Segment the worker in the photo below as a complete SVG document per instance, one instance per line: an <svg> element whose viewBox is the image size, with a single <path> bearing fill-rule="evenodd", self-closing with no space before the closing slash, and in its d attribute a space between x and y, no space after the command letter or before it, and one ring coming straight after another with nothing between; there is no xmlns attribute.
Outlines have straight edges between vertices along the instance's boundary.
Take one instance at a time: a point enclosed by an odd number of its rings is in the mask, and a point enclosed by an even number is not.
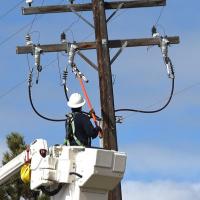
<svg viewBox="0 0 200 200"><path fill-rule="evenodd" d="M82 107L84 106L85 102L85 101L82 96L78 93L73 93L70 97L68 103L67 103L70 108L71 108L72 112L68 114L68 118L66 122L66 132L65 143L66 145L77 146L82 146L91 147L91 139L93 139L97 137L99 131L102 129L98 126L94 128L93 124L91 123L90 118L88 115L82 112Z"/></svg>

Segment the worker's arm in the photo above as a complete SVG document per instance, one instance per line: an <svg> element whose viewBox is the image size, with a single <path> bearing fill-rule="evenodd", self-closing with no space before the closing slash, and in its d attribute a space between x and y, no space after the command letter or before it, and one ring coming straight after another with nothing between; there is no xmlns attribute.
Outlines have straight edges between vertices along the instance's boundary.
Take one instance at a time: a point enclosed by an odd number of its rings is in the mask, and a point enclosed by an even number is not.
<svg viewBox="0 0 200 200"><path fill-rule="evenodd" d="M91 122L89 117L87 116L85 116L84 119L84 127L83 125L86 134L88 134L86 135L93 138L93 139L97 137L98 135L98 133L100 129L100 127L95 127L95 129Z"/></svg>

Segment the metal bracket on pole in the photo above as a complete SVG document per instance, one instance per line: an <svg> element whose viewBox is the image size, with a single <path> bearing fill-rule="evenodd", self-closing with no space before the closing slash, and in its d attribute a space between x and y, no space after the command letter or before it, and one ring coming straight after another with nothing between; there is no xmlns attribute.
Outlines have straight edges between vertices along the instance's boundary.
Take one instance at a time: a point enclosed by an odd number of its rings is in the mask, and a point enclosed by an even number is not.
<svg viewBox="0 0 200 200"><path fill-rule="evenodd" d="M128 43L129 42L125 41L122 46L111 60L111 64L113 64L113 63L122 52L123 51L126 46L127 48Z"/></svg>
<svg viewBox="0 0 200 200"><path fill-rule="evenodd" d="M98 71L98 68L96 64L95 64L85 56L82 52L78 51L77 50L77 54L86 62L97 71Z"/></svg>
<svg viewBox="0 0 200 200"><path fill-rule="evenodd" d="M72 68L72 72L76 75L74 76L78 77L87 83L90 81L85 77L85 76L77 67L75 63L73 63Z"/></svg>
<svg viewBox="0 0 200 200"><path fill-rule="evenodd" d="M119 124L123 123L124 118L122 117L124 116L115 116L116 123L121 123Z"/></svg>
<svg viewBox="0 0 200 200"><path fill-rule="evenodd" d="M121 9L124 4L125 3L120 3L122 4L119 4L116 10L107 18L106 22L108 23L111 18Z"/></svg>
<svg viewBox="0 0 200 200"><path fill-rule="evenodd" d="M87 24L94 29L95 29L94 25L92 24L80 14L77 12L71 7L70 6L70 10L76 15L80 18Z"/></svg>

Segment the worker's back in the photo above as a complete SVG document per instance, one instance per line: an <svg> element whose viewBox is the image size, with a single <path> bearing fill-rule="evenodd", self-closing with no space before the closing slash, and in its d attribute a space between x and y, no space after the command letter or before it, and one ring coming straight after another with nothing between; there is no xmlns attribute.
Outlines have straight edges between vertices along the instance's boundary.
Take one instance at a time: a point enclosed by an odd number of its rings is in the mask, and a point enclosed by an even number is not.
<svg viewBox="0 0 200 200"><path fill-rule="evenodd" d="M91 146L91 138L96 138L98 134L98 130L95 128L94 127L91 122L89 116L81 112L73 112L69 114L69 118L66 123L66 140L70 141L69 142L69 145L78 145L87 146Z"/></svg>

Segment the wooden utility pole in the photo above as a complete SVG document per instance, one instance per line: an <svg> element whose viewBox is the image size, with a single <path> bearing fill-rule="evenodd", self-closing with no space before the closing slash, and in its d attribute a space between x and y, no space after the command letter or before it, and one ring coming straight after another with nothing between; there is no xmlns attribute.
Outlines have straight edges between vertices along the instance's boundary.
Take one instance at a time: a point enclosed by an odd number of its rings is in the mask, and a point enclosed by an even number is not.
<svg viewBox="0 0 200 200"><path fill-rule="evenodd" d="M112 77L110 60L110 56L108 44L108 37L106 19L104 4L104 0L93 0L93 11L95 31L96 42L97 56L98 61L99 83L100 89L101 109L103 121L103 134L104 132L103 144L105 149L109 149L118 150L117 138L116 131L116 127L114 107L114 102L112 82ZM111 192L109 192L108 200L122 200L121 187L121 183Z"/></svg>
<svg viewBox="0 0 200 200"><path fill-rule="evenodd" d="M115 115L114 108L114 102L112 82L111 64L110 57L109 48L121 48L125 42L127 47L147 46L154 45L160 45L160 41L159 38L126 39L124 40L108 40L107 26L106 9L115 9L136 8L145 7L162 6L166 5L166 0L144 0L124 1L108 2L104 2L104 0L92 0L92 3L82 4L73 4L58 6L46 6L38 7L22 8L22 12L24 15L53 13L66 12L91 11L93 12L95 35L96 41L92 42L88 42L76 43L79 50L96 49L97 53L97 59L98 67L95 67L94 63L82 55L81 57L89 64L94 68L98 70L99 78L100 95L101 105L101 111L103 122L103 131L104 135L103 142L105 149L109 149L118 150L116 127ZM40 46L43 52L52 52L67 51L69 43L68 44L64 43L65 44L56 44L42 45ZM122 200L121 189L121 185L119 184L113 191L109 193L109 200ZM21 54L34 53L34 50L32 46L19 46L16 53ZM179 37L168 37L170 44L179 44Z"/></svg>
<svg viewBox="0 0 200 200"><path fill-rule="evenodd" d="M107 149L113 149L118 150L116 136L115 114L114 113L114 103L112 83L112 77L111 70L110 57L108 43L108 38L106 21L104 4L104 0L93 0L93 11L95 31L96 40L97 58L98 62L99 80L100 92L101 106L102 116L105 121L103 124L104 140L104 147Z"/></svg>

